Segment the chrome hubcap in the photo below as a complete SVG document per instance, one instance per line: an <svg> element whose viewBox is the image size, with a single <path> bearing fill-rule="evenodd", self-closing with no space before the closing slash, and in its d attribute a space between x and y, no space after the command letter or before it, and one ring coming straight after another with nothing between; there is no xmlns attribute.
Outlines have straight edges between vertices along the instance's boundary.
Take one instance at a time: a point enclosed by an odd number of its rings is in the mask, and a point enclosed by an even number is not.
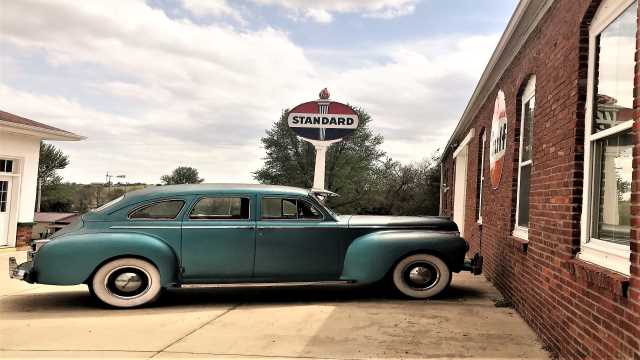
<svg viewBox="0 0 640 360"><path fill-rule="evenodd" d="M113 270L106 276L105 283L105 288L112 294L117 297L124 299L132 299L138 297L147 292L151 285L151 278L147 271L141 268L134 266L125 266Z"/></svg>
<svg viewBox="0 0 640 360"><path fill-rule="evenodd" d="M425 267L421 266L417 266L410 270L409 277L412 282L417 285L423 285L429 282L433 276L432 271Z"/></svg>
<svg viewBox="0 0 640 360"><path fill-rule="evenodd" d="M440 273L437 267L430 263L425 261L421 261L415 262L409 264L404 268L403 273L404 280L406 284L415 290L422 291L430 289L437 284L440 279Z"/></svg>
<svg viewBox="0 0 640 360"><path fill-rule="evenodd" d="M137 290L142 286L142 281L141 277L137 274L131 272L127 272L121 274L117 276L114 282L116 288L121 291L129 293Z"/></svg>

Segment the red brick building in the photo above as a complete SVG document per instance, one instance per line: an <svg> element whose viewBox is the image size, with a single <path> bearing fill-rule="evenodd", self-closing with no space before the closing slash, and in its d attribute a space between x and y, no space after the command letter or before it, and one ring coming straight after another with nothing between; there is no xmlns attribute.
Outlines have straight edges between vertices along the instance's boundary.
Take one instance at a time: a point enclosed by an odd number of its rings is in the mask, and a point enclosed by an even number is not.
<svg viewBox="0 0 640 360"><path fill-rule="evenodd" d="M471 247L485 256L485 276L494 283L553 352L570 359L640 359L640 74L637 0L521 0L516 9L459 122L446 147L442 163L442 192L441 213L454 218Z"/></svg>

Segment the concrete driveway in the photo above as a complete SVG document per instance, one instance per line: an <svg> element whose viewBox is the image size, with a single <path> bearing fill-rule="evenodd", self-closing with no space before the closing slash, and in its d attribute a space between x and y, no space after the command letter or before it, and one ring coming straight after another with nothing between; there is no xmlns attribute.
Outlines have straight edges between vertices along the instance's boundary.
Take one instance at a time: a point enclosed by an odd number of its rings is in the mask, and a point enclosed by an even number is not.
<svg viewBox="0 0 640 360"><path fill-rule="evenodd" d="M545 359L549 356L542 348L535 335L513 309L495 307L493 300L501 296L484 278L461 274L454 276L452 287L447 295L435 300L421 301L400 299L381 289L340 287L179 289L170 291L153 307L133 310L115 310L102 308L91 299L85 286L60 287L28 284L7 278L7 260L11 253L0 253L0 359L39 357L62 358L306 358L352 359L373 358L483 358L488 359L525 358ZM17 257L24 259L26 253L20 252Z"/></svg>

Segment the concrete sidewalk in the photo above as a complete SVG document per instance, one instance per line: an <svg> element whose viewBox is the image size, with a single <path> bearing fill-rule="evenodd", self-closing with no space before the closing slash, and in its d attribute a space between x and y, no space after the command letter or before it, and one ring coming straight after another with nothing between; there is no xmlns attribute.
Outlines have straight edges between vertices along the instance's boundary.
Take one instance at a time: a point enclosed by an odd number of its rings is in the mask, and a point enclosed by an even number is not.
<svg viewBox="0 0 640 360"><path fill-rule="evenodd" d="M91 299L85 286L61 287L29 284L8 279L7 258L12 254L2 253L0 257L0 358L158 358L311 358L315 359L422 358L548 359L548 355L541 347L534 334L512 308L495 308L492 300L501 296L484 278L462 274L455 275L450 291L440 299L425 301L407 300L395 297L384 290L373 288L312 287L306 288L270 288L180 289L169 291L154 307L131 310L115 310L102 308ZM17 254L24 260L24 251Z"/></svg>

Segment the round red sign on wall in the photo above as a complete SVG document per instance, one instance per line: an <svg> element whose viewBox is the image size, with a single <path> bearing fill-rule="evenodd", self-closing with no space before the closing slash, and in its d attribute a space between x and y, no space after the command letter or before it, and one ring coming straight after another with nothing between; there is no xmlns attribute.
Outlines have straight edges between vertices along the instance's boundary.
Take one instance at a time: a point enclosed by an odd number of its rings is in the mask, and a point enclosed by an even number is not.
<svg viewBox="0 0 640 360"><path fill-rule="evenodd" d="M490 157L490 173L492 186L495 190L498 188L501 178L503 169L504 157L506 151L507 137L507 122L505 98L503 90L499 90L495 102L491 126Z"/></svg>

